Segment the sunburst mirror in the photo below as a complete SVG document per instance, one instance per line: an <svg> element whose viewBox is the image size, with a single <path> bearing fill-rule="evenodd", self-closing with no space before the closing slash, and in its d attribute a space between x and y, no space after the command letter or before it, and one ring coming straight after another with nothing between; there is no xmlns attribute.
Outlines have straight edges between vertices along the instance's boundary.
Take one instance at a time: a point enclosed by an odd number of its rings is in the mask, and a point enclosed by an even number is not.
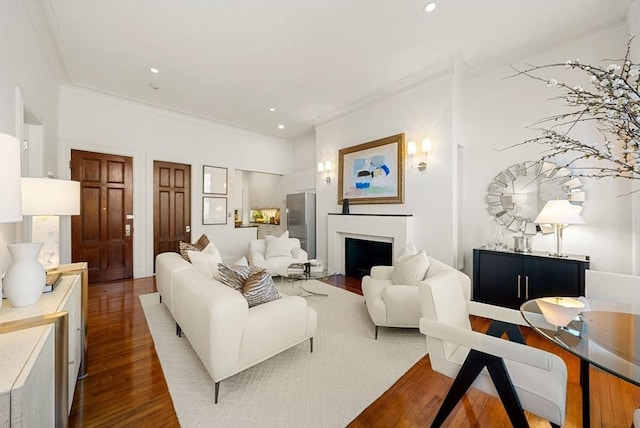
<svg viewBox="0 0 640 428"><path fill-rule="evenodd" d="M499 173L489 185L486 200L488 207L488 212L495 217L497 222L513 232L521 232L531 236L539 231L549 234L553 229L544 225L536 225L533 221L544 206L547 201L555 199L567 199L581 210L585 197L582 181L566 167L560 167L551 162L546 161L528 162L515 164Z"/></svg>

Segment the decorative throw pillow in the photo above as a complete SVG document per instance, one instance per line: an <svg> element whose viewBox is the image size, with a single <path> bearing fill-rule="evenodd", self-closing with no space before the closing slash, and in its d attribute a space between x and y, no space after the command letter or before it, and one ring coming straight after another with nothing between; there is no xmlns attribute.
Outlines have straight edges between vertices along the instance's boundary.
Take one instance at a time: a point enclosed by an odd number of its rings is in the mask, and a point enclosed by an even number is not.
<svg viewBox="0 0 640 428"><path fill-rule="evenodd" d="M193 244L196 249L200 251L203 251L210 244L210 240L208 238L206 234L202 234L198 240Z"/></svg>
<svg viewBox="0 0 640 428"><path fill-rule="evenodd" d="M250 267L248 266L240 266L238 265L228 266L221 263L218 265L218 269L222 283L236 290L241 292L244 284L251 274L259 270L264 269L257 266Z"/></svg>
<svg viewBox="0 0 640 428"><path fill-rule="evenodd" d="M270 274L265 269L253 270L246 280L241 291L244 296L247 300L249 307L252 307L260 304L279 299L280 295Z"/></svg>
<svg viewBox="0 0 640 428"><path fill-rule="evenodd" d="M394 263L391 281L396 285L414 285L423 280L429 267L429 260L424 250L420 250L418 253L398 258Z"/></svg>
<svg viewBox="0 0 640 428"><path fill-rule="evenodd" d="M398 256L398 258L406 257L407 256L414 255L418 252L413 243L409 243L402 249Z"/></svg>
<svg viewBox="0 0 640 428"><path fill-rule="evenodd" d="M249 266L249 264L246 258L246 257L243 256L232 265L241 266Z"/></svg>
<svg viewBox="0 0 640 428"><path fill-rule="evenodd" d="M219 252L217 251L200 251L188 250L187 253L192 264L199 270L209 276L219 280L221 279L218 269L218 264L223 262Z"/></svg>
<svg viewBox="0 0 640 428"><path fill-rule="evenodd" d="M289 241L289 234L288 230L278 237L270 235L265 236L265 259L281 256L291 256L291 253Z"/></svg>
<svg viewBox="0 0 640 428"><path fill-rule="evenodd" d="M201 251L205 249L210 242L206 234L202 234L198 240L193 244L180 241L179 244L179 249L180 253L185 260L191 262L188 255L188 251Z"/></svg>
<svg viewBox="0 0 640 428"><path fill-rule="evenodd" d="M186 261L190 262L189 256L188 255L188 251L198 251L194 246L193 244L180 241L179 244L179 250L181 255Z"/></svg>

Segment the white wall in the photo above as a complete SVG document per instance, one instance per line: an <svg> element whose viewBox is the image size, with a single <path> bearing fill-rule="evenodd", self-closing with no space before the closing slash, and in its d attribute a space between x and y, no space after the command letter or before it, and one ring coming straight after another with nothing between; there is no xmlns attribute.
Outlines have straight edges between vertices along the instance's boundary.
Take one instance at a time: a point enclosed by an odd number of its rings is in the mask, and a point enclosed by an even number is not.
<svg viewBox="0 0 640 428"><path fill-rule="evenodd" d="M341 212L341 206L337 204L338 186L338 150L344 148L404 132L406 141L416 140L419 146L423 138L431 138L432 150L428 158L428 169L422 172L409 168L409 156L405 160L405 204L365 205L350 205L351 213L413 214L415 235L414 242L418 248L424 248L429 254L450 264L454 264L456 244L454 230L453 205L456 191L454 187L455 165L455 143L453 139L452 116L452 75L448 73L434 80L411 88L399 94L381 100L322 125L316 128L317 142L316 156L318 160L331 160L336 167L332 175L332 182L328 184L317 177L317 214L318 258L327 258L327 212ZM402 249L393 249L397 253Z"/></svg>
<svg viewBox="0 0 640 428"><path fill-rule="evenodd" d="M129 156L133 157L134 177L134 213L136 217L134 224L134 277L151 276L153 263L153 192L153 161L158 160L188 164L192 166L192 236L194 240L204 232L219 248L226 262L232 262L246 253L253 229L235 229L233 222L233 209L242 206L242 174L237 174L236 170L250 170L281 174L289 173L291 166L291 142L224 125L154 108L71 86L66 86L61 89L60 110L60 166L68 165L71 149L76 149ZM209 165L229 168L228 212L231 216L226 225L202 225L202 165Z"/></svg>
<svg viewBox="0 0 640 428"><path fill-rule="evenodd" d="M15 122L22 122L22 117L18 117L15 104L16 96L16 87L20 89L25 105L45 126L45 168L55 171L57 164L56 144L58 131L58 107L59 87L63 80L63 75L59 64L51 61L41 42L40 38L31 21L33 17L21 1L0 1L0 132L12 135L20 135ZM1 224L0 229L0 271L5 271L12 261L5 244L17 242L17 226L12 224Z"/></svg>
<svg viewBox="0 0 640 428"><path fill-rule="evenodd" d="M522 67L524 63L535 64L563 63L568 59L580 59L583 63L600 64L603 58L623 58L629 30L622 27L605 33L593 35L572 43L560 44L530 55L509 57L501 67L479 75L469 70L462 90L465 152L464 191L465 208L463 213L465 257L467 261L467 274L471 272L471 249L486 243L491 216L487 213L485 201L487 186L500 171L516 163L538 159L541 148L537 144L501 151L497 150L539 135L537 131L525 129L536 121L566 109L563 102L550 100L559 91L527 77L504 79L514 74L508 63ZM587 225L567 228L564 234L563 251L567 253L590 255L592 269L632 273L631 197L618 196L630 192L630 180L604 180L582 179L587 197L582 215ZM559 69L543 72L545 78L555 78L559 81L583 79L582 74ZM554 249L553 235L538 234L534 241L533 250L545 251ZM582 134L583 138L600 139L599 133L594 131ZM512 245L511 234L507 234L507 242ZM587 79L576 83L590 85Z"/></svg>
<svg viewBox="0 0 640 428"><path fill-rule="evenodd" d="M533 53L516 52L501 60L493 58L489 72L487 64L469 65L460 60L450 72L398 94L385 98L318 126L316 154L317 159L331 159L337 165L338 149L404 132L408 141L431 137L433 147L426 172L406 169L405 205L351 205L351 213L407 213L415 216L415 245L447 263L460 265L459 254L464 255L464 272L472 275L472 249L486 243L489 225L493 220L486 209L485 198L488 185L499 172L515 163L539 159L540 147L533 145L502 151L495 150L523 141L537 134L525 127L564 108L562 103L554 105L549 99L554 96L544 84L525 77L510 79L504 78L513 74L508 64L545 64L580 58L583 63L599 63L603 58L622 58L628 37L628 27L623 26L567 43L559 43ZM602 180L584 179L587 198L583 215L587 225L566 228L563 249L567 253L591 255L592 269L631 273L634 261L631 209L632 198L619 196L632 190L627 180ZM326 212L341 212L337 200L337 178L329 185L317 179L318 207L318 250L320 258L326 258ZM549 251L554 249L553 235L538 235L534 242L534 250ZM456 155L461 150L460 175L457 171ZM455 218L460 205L460 222ZM507 233L508 243L512 244L511 235ZM458 241L462 251L458 252Z"/></svg>

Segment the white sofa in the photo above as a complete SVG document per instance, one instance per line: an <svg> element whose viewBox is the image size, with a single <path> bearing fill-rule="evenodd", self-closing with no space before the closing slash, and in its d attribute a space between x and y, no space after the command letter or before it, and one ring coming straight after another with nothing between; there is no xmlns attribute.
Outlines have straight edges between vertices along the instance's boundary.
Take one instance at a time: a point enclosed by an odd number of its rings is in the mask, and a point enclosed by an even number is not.
<svg viewBox="0 0 640 428"><path fill-rule="evenodd" d="M265 258L266 248L266 241L263 239L258 239L250 241L249 246L249 256L248 260L250 265L254 265L264 267L270 274L275 275L278 270L288 266L293 263L304 263L308 261L308 255L306 251L302 249L299 239L295 238L289 238L289 244L290 256L280 256Z"/></svg>
<svg viewBox="0 0 640 428"><path fill-rule="evenodd" d="M393 327L418 328L422 316L420 305L418 287L414 285L396 285L392 283L393 266L373 266L370 275L363 277L362 284L363 295L368 312L375 326L375 338L377 339L379 327ZM436 259L429 257L429 266L426 275L422 282L447 282L456 287L461 287L465 292L465 298L470 301L470 279L467 275ZM450 272L455 272L455 275L445 275Z"/></svg>
<svg viewBox="0 0 640 428"><path fill-rule="evenodd" d="M313 352L313 338L317 324L317 313L308 306L305 299L297 296L283 296L279 299L249 308L247 301L242 294L202 272L183 259L178 253L160 253L156 259L156 283L162 302L166 305L176 322L178 334L183 333L209 373L215 384L215 402L217 403L220 382L283 351L308 339Z"/></svg>

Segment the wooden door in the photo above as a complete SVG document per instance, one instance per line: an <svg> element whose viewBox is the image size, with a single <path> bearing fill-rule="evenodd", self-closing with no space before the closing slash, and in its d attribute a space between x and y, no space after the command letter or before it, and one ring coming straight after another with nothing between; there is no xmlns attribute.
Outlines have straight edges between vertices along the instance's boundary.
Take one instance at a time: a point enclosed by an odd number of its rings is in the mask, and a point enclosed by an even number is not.
<svg viewBox="0 0 640 428"><path fill-rule="evenodd" d="M72 261L88 261L89 283L131 278L133 274L133 185L132 158L122 156L72 150L71 157L71 179L81 182L81 215L72 217Z"/></svg>
<svg viewBox="0 0 640 428"><path fill-rule="evenodd" d="M154 161L154 267L155 265L155 257L161 252L179 252L179 241L191 242L190 225L191 214L190 210L191 204L190 181L191 176L190 165L181 164L158 161Z"/></svg>

